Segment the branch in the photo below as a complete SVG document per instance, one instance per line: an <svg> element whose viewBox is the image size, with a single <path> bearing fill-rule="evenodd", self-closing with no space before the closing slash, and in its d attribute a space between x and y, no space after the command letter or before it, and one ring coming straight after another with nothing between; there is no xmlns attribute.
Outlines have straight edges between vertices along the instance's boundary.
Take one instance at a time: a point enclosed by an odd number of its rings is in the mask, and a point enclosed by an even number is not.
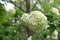
<svg viewBox="0 0 60 40"><path fill-rule="evenodd" d="M35 5L37 4L39 0L37 0L33 6L32 9L37 6Z"/></svg>
<svg viewBox="0 0 60 40"><path fill-rule="evenodd" d="M26 12L23 8L22 10L22 7L15 4L17 3L11 2L9 2L15 5L15 7L19 8L21 11Z"/></svg>
<svg viewBox="0 0 60 40"><path fill-rule="evenodd" d="M26 12L29 13L30 11L30 0L25 0L26 4Z"/></svg>

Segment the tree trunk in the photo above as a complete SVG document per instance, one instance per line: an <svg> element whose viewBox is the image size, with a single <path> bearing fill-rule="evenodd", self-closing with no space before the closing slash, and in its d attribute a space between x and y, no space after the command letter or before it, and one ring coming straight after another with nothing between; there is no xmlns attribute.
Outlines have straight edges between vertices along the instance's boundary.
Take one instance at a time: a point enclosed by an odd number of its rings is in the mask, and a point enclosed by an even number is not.
<svg viewBox="0 0 60 40"><path fill-rule="evenodd" d="M30 13L30 0L25 0L26 4L26 13ZM28 27L26 27L28 35L28 37L31 35L32 31L30 31Z"/></svg>
<svg viewBox="0 0 60 40"><path fill-rule="evenodd" d="M30 36L30 32L28 28L29 27L23 27L21 28L22 30L22 34L24 38L24 40L28 40L26 39ZM26 13L30 13L30 0L25 0L26 4Z"/></svg>
<svg viewBox="0 0 60 40"><path fill-rule="evenodd" d="M26 4L26 13L29 13L30 11L30 0L25 0Z"/></svg>

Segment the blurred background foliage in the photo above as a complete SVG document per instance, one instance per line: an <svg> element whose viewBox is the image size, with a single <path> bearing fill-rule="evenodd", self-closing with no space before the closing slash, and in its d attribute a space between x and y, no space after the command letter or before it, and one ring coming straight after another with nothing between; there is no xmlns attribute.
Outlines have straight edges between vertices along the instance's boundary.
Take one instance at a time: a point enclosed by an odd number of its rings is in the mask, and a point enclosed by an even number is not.
<svg viewBox="0 0 60 40"><path fill-rule="evenodd" d="M28 35L26 28L23 27L23 25L21 24L20 19L23 13L26 13L27 10L29 12L29 11L34 11L37 10L43 12L47 16L49 24L50 27L47 28L46 30L43 30L40 34L36 34L35 32L32 36L32 40L60 40L60 15L57 15L51 11L51 10L52 7L57 8L59 11L60 12L60 0L0 0L2 1L5 2L5 5L1 3L0 3L0 40L26 40L27 37ZM11 3L14 4L14 8L12 8L7 11L6 10L5 6L7 3ZM57 38L52 38L56 36L56 34L54 34L55 31L57 31L58 35L57 35ZM31 4L29 5L29 4ZM54 35L53 35L54 34Z"/></svg>

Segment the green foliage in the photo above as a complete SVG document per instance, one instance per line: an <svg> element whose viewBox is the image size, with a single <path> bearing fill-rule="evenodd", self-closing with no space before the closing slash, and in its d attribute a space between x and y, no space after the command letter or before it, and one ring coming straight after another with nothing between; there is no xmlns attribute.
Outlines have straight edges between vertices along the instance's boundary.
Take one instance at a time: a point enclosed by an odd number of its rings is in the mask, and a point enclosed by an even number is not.
<svg viewBox="0 0 60 40"><path fill-rule="evenodd" d="M5 9L4 5L0 3L0 40L24 40L24 37L25 35L22 35L22 31L21 30L22 30L22 28L21 28L23 25L21 24L21 22L17 23L18 20L20 21L20 18L24 12L25 13L24 11L21 11L21 9L22 9L26 11L26 2L24 0L18 0L13 3L11 0L3 0L8 2L10 2L14 4L15 3L15 6L16 8L14 8L15 11L13 11L13 9L12 9L7 12ZM37 3L34 4L34 3L31 2L31 4L30 4L31 6L30 6L30 11L34 11L37 10L38 11L39 10L39 11L42 11L43 14L48 18L48 24L49 24L49 27L45 30L42 31L41 33L37 34L35 33L32 35L32 40L53 40L52 35L55 30L57 30L58 32L60 32L60 15L57 15L51 11L51 9L52 7L58 8L58 6L60 6L60 0L43 0L41 1L41 0L37 0ZM36 6L37 4L40 4L40 6L39 7ZM50 38L47 38L48 35L50 36ZM15 20L12 22L12 20ZM26 31L25 32L23 31L24 34ZM58 10L60 11L59 9ZM16 6L16 5L18 5ZM20 7L22 7L20 8ZM39 8L41 8L39 9ZM23 30L25 30L23 29ZM31 0L32 1L32 0ZM36 1L36 0L35 0ZM26 18L25 18L26 19ZM28 35L28 34L27 34ZM55 40L55 39L54 40Z"/></svg>
<svg viewBox="0 0 60 40"><path fill-rule="evenodd" d="M0 16L4 16L6 14L6 10L4 9L3 4L0 3Z"/></svg>
<svg viewBox="0 0 60 40"><path fill-rule="evenodd" d="M8 15L10 15L10 14L8 14L8 12L5 10L4 5L3 5L0 3L0 40L23 40L23 37L20 31L21 31L19 25L14 26L12 25L13 24L12 21L10 20L10 17ZM16 14L15 15L18 16L18 15L20 16L20 14L19 13L21 13L21 12L19 12L19 10L17 9ZM11 12L10 13L11 13ZM13 13L13 12L12 12ZM12 15L13 15L13 14ZM18 29L19 28L19 29Z"/></svg>
<svg viewBox="0 0 60 40"><path fill-rule="evenodd" d="M14 16L15 17L21 16L23 13L22 11L17 8L16 9L15 8L16 12Z"/></svg>

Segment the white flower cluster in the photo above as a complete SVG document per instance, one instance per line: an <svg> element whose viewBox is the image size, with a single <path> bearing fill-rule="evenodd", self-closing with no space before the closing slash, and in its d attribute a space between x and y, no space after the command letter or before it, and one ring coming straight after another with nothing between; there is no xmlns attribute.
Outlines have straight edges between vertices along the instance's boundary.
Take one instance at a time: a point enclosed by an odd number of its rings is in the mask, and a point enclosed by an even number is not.
<svg viewBox="0 0 60 40"><path fill-rule="evenodd" d="M13 8L12 8L7 11L11 14L9 15L14 15L16 12L17 11Z"/></svg>
<svg viewBox="0 0 60 40"><path fill-rule="evenodd" d="M30 37L26 40L32 40L32 36L28 36Z"/></svg>
<svg viewBox="0 0 60 40"><path fill-rule="evenodd" d="M26 26L28 26L28 28L34 32L38 33L42 31L44 29L48 27L48 23L47 18L42 12L38 11L32 11L30 14L26 14L26 13L22 15L21 19L22 23Z"/></svg>
<svg viewBox="0 0 60 40"><path fill-rule="evenodd" d="M60 15L59 12L59 10L58 9L53 7L52 9L51 7L51 11L57 15Z"/></svg>
<svg viewBox="0 0 60 40"><path fill-rule="evenodd" d="M52 39L53 39L57 40L58 38L58 31L55 30L52 35Z"/></svg>
<svg viewBox="0 0 60 40"><path fill-rule="evenodd" d="M53 40L58 40L58 31L55 30L51 35L47 35L47 39L48 37L50 40L50 36Z"/></svg>

